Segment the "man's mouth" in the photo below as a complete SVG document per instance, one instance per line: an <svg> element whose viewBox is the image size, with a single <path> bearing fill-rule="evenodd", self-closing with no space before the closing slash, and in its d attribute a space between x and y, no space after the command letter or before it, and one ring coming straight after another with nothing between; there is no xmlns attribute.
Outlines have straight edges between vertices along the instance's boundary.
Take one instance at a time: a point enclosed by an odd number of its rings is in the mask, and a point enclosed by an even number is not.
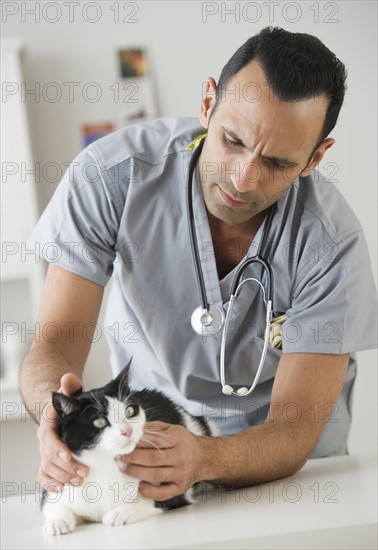
<svg viewBox="0 0 378 550"><path fill-rule="evenodd" d="M219 193L224 203L231 207L238 208L244 207L250 204L249 202L240 201L235 199L218 186L219 192Z"/></svg>

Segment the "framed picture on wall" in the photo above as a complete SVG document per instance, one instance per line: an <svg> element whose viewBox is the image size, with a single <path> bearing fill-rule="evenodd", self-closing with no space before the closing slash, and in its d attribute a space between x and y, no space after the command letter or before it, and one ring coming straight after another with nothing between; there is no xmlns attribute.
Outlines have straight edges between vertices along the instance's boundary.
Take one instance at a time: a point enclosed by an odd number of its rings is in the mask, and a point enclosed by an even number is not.
<svg viewBox="0 0 378 550"><path fill-rule="evenodd" d="M83 145L85 147L89 145L89 144L106 135L112 132L115 128L113 122L108 122L104 123L96 123L86 124L82 126L81 131L82 129Z"/></svg>
<svg viewBox="0 0 378 550"><path fill-rule="evenodd" d="M141 46L124 48L117 51L117 59L119 80L115 85L119 87L114 91L117 124L121 127L157 117L156 103L153 85L153 77L146 48Z"/></svg>
<svg viewBox="0 0 378 550"><path fill-rule="evenodd" d="M118 51L119 59L119 65L120 77L123 79L127 79L135 77L142 77L148 75L148 66L147 62L146 53L143 48L129 48Z"/></svg>

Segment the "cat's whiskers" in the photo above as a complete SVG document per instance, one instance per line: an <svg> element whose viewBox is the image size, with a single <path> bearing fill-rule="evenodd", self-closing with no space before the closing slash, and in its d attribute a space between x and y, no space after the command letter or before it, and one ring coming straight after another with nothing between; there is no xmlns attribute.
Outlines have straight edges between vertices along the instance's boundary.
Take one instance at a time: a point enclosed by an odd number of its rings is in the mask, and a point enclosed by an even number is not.
<svg viewBox="0 0 378 550"><path fill-rule="evenodd" d="M121 402L123 402L125 398L125 397L129 391L124 392L124 388L126 387L128 391L128 373L126 372L122 377L119 385L118 392L118 400Z"/></svg>
<svg viewBox="0 0 378 550"><path fill-rule="evenodd" d="M154 411L160 412L159 411L158 407L154 406L156 407L144 407L144 409L143 409L146 414L146 418L147 417L147 413L150 413Z"/></svg>
<svg viewBox="0 0 378 550"><path fill-rule="evenodd" d="M91 391L90 393L89 391L89 396L96 409L99 413L103 411L103 405L96 394L95 393Z"/></svg>
<svg viewBox="0 0 378 550"><path fill-rule="evenodd" d="M159 437L165 438L163 437L170 437L164 431L156 429L144 429L144 433L147 433L153 435L159 434Z"/></svg>
<svg viewBox="0 0 378 550"><path fill-rule="evenodd" d="M164 449L160 448L156 443L142 436L139 441L141 444L145 443L152 446L153 447L158 451L162 453L163 453ZM147 446L143 447L146 448L146 447Z"/></svg>
<svg viewBox="0 0 378 550"><path fill-rule="evenodd" d="M163 432L161 431L156 430L144 429L144 431L141 440L142 440L145 435L156 435L157 431L159 433L159 437L162 442L167 444L167 447L164 448L168 448L172 445L169 445L169 436ZM156 449L160 449L162 448L158 447L156 443L150 439L147 439L145 436L144 440L155 447Z"/></svg>

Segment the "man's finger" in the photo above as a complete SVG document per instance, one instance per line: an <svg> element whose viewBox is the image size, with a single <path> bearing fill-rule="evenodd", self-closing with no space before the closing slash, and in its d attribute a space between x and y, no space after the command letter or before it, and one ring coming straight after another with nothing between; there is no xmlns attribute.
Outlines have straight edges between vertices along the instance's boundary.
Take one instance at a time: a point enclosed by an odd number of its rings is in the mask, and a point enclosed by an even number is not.
<svg viewBox="0 0 378 550"><path fill-rule="evenodd" d="M178 487L175 483L169 483L159 486L153 485L147 482L140 482L138 490L141 495L147 498L159 501L167 500L182 493Z"/></svg>
<svg viewBox="0 0 378 550"><path fill-rule="evenodd" d="M58 391L68 396L82 388L82 382L79 377L72 373L65 373L61 378L61 385Z"/></svg>
<svg viewBox="0 0 378 550"><path fill-rule="evenodd" d="M142 449L154 449L158 450L165 449L169 449L174 447L177 439L168 434L166 430L163 431L151 430L144 428L144 432L137 444L137 448Z"/></svg>
<svg viewBox="0 0 378 550"><path fill-rule="evenodd" d="M150 468L165 466L173 466L174 462L172 454L169 449L166 449L159 451L155 449L142 449L136 448L133 452L119 457L118 460L126 464L133 464L141 466L146 466Z"/></svg>
<svg viewBox="0 0 378 550"><path fill-rule="evenodd" d="M64 485L63 483L60 483L56 480L45 474L44 472L40 471L40 473L38 477L38 480L41 486L50 492L57 492L63 489Z"/></svg>
<svg viewBox="0 0 378 550"><path fill-rule="evenodd" d="M73 459L69 449L62 444L56 446L50 445L48 447L44 447L43 451L44 455L49 462L56 465L64 474L68 474L72 477L78 476L83 478L87 475L89 471L88 467L80 463Z"/></svg>
<svg viewBox="0 0 378 550"><path fill-rule="evenodd" d="M171 424L160 421L152 421L146 423L144 428L145 430L160 431L165 431L169 429L172 425Z"/></svg>
<svg viewBox="0 0 378 550"><path fill-rule="evenodd" d="M60 484L66 484L77 485L75 486L81 485L83 481L82 477L74 473L68 472L60 468L53 463L47 462L41 465L41 467L44 475L56 481Z"/></svg>
<svg viewBox="0 0 378 550"><path fill-rule="evenodd" d="M174 477L174 468L168 466L153 468L142 466L138 466L133 464L129 464L126 471L127 475L133 478L145 481L151 483L171 483Z"/></svg>
<svg viewBox="0 0 378 550"><path fill-rule="evenodd" d="M49 435L48 441L44 440L43 448L44 454L52 461L56 462L59 460L60 464L68 465L72 460L72 455L70 451L58 436L53 433Z"/></svg>
<svg viewBox="0 0 378 550"><path fill-rule="evenodd" d="M51 429L40 436L41 448L41 453L45 458L48 461L54 464L65 473L69 473L71 477L79 476L82 478L88 475L89 471L88 467L73 459L71 451L69 449L59 437L55 430Z"/></svg>

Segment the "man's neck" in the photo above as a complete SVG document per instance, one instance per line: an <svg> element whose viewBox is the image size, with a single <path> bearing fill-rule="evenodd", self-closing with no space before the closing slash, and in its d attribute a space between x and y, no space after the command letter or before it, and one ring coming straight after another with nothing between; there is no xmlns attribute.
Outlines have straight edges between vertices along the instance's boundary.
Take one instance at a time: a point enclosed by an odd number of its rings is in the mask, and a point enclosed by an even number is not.
<svg viewBox="0 0 378 550"><path fill-rule="evenodd" d="M207 212L212 237L217 268L219 279L222 279L240 263L247 253L250 246L258 230L266 215L266 211L263 211L249 220L240 224L228 224L217 218L209 212Z"/></svg>

